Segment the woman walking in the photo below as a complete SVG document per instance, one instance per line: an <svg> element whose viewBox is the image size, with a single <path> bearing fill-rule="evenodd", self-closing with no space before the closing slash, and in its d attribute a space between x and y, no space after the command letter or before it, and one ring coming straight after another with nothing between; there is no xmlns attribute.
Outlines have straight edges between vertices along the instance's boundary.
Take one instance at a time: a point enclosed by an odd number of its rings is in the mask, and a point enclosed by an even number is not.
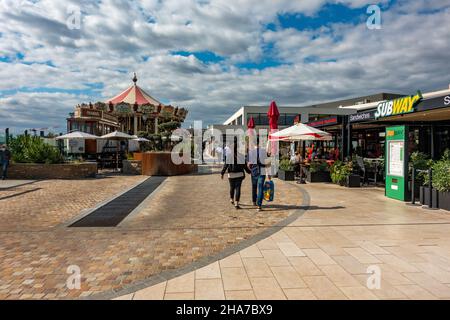
<svg viewBox="0 0 450 320"><path fill-rule="evenodd" d="M240 201L242 180L243 181L245 177L245 172L251 173L245 164L245 157L237 155L237 145L235 145L234 150L232 163L227 163L231 161L226 161L221 172L221 177L223 180L225 172L228 172L228 176L230 188L230 200L231 204L235 206L236 209L240 209L239 203Z"/></svg>

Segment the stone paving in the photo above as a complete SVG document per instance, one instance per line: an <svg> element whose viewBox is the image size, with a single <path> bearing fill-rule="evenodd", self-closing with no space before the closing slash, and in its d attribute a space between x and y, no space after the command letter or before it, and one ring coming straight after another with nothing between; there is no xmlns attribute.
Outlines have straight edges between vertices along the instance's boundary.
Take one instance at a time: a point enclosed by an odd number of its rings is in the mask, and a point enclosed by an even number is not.
<svg viewBox="0 0 450 320"><path fill-rule="evenodd" d="M271 236L251 246L196 270L116 298L119 299L266 299L450 299L450 213L443 211L430 211L417 207L408 206L401 202L385 198L382 189L350 189L327 184L311 184L301 187L306 189L312 199L309 210L295 221ZM367 285L368 268L378 267L381 272L381 288L370 289Z"/></svg>
<svg viewBox="0 0 450 320"><path fill-rule="evenodd" d="M242 201L243 209L238 211L231 206L228 199L228 181L221 181L217 174L170 177L145 204L139 212L128 217L116 228L67 228L66 225L87 210L146 179L140 176L107 176L101 179L40 181L0 191L0 299L49 299L99 297L106 292L123 289L156 275L185 266L204 257L213 256L232 246L252 237L289 216L299 208L303 201L301 189L286 183L276 183L280 195L266 211L258 213L250 206L249 179L245 180L244 192ZM68 278L67 267L77 265L81 271L81 290L69 290L65 284Z"/></svg>

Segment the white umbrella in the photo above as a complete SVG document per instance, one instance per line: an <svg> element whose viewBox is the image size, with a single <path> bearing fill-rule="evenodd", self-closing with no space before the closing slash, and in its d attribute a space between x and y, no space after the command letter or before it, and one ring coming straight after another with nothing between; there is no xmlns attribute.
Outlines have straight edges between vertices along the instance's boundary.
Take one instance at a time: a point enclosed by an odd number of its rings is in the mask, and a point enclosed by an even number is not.
<svg viewBox="0 0 450 320"><path fill-rule="evenodd" d="M332 135L324 131L317 129L301 123L295 125L282 130L277 132L270 135L270 141L285 141L308 140L319 140L326 141L332 140Z"/></svg>
<svg viewBox="0 0 450 320"><path fill-rule="evenodd" d="M99 137L88 133L77 131L63 135L57 137L56 140L71 139L99 139Z"/></svg>
<svg viewBox="0 0 450 320"><path fill-rule="evenodd" d="M101 139L116 140L130 140L135 138L135 137L122 132L114 131L114 132L104 135L100 137Z"/></svg>
<svg viewBox="0 0 450 320"><path fill-rule="evenodd" d="M142 142L147 142L151 141L147 139L142 137L138 137L140 138L136 138L132 139L133 141Z"/></svg>
<svg viewBox="0 0 450 320"><path fill-rule="evenodd" d="M135 137L122 132L114 131L114 132L101 136L101 139L113 140L117 141L126 140L131 140L135 138ZM116 155L116 170L118 170L119 155L119 151L117 148Z"/></svg>

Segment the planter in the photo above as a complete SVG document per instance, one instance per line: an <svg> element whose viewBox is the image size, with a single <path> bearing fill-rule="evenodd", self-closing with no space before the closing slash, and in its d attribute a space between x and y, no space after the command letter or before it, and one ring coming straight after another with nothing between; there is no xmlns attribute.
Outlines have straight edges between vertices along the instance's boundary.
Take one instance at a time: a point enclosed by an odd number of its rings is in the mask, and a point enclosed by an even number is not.
<svg viewBox="0 0 450 320"><path fill-rule="evenodd" d="M349 175L347 178L346 182L346 186L350 188L360 187L361 185L361 177L358 175Z"/></svg>
<svg viewBox="0 0 450 320"><path fill-rule="evenodd" d="M285 171L280 169L278 172L278 177L280 180L289 181L294 181L295 179L295 172L293 171Z"/></svg>
<svg viewBox="0 0 450 320"><path fill-rule="evenodd" d="M133 175L141 175L142 173L142 162L139 160L123 160L123 172L124 174Z"/></svg>
<svg viewBox="0 0 450 320"><path fill-rule="evenodd" d="M421 186L420 189L420 203L423 205L427 205L427 207L430 203L429 191L429 187ZM435 189L432 190L432 195L433 207L438 207L439 203L439 198L438 191Z"/></svg>
<svg viewBox="0 0 450 320"><path fill-rule="evenodd" d="M97 173L97 163L93 162L86 162L84 163L75 163L51 164L16 163L11 164L8 171L8 177L12 179L78 179L95 177Z"/></svg>
<svg viewBox="0 0 450 320"><path fill-rule="evenodd" d="M142 166L142 175L153 176L173 176L193 173L198 172L198 166L195 164L177 164L173 163L170 152L146 152L144 153L134 153L134 159L140 161Z"/></svg>
<svg viewBox="0 0 450 320"><path fill-rule="evenodd" d="M438 195L438 207L441 209L445 210L450 211L450 192L440 192L439 190Z"/></svg>
<svg viewBox="0 0 450 320"><path fill-rule="evenodd" d="M330 174L331 173L322 171L316 172L312 172L308 170L307 171L307 182L313 183L326 182L331 182Z"/></svg>

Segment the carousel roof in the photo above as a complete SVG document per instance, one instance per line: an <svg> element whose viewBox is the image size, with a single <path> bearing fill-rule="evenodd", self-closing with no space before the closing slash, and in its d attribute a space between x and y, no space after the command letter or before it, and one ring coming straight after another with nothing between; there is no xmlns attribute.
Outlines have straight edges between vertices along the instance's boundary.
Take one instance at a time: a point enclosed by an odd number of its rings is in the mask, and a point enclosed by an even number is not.
<svg viewBox="0 0 450 320"><path fill-rule="evenodd" d="M118 95L106 101L106 103L110 103L115 104L124 103L141 105L150 104L155 106L164 105L158 101L154 98L148 94L141 88L136 84L137 80L138 80L135 73L133 80L134 84L124 91Z"/></svg>

